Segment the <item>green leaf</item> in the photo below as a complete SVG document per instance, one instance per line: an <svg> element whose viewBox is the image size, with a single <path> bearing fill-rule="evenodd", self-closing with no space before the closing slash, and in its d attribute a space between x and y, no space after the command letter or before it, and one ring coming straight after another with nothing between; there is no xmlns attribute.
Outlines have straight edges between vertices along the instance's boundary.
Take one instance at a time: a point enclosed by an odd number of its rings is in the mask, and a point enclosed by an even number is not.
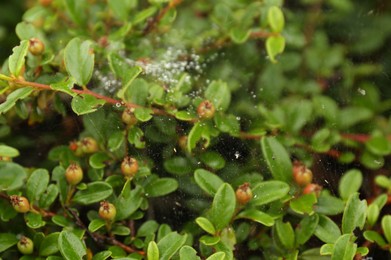
<svg viewBox="0 0 391 260"><path fill-rule="evenodd" d="M251 34L251 30L239 27L232 27L229 33L229 35L232 41L237 44L241 44L247 41L247 40Z"/></svg>
<svg viewBox="0 0 391 260"><path fill-rule="evenodd" d="M110 137L109 135L108 143L107 145L110 151L112 152L116 151L121 147L125 140L125 136L123 131L115 131Z"/></svg>
<svg viewBox="0 0 391 260"><path fill-rule="evenodd" d="M302 219L298 225L295 230L296 238L297 243L300 245L304 245L311 237L314 233L318 224L319 220L319 215L315 214L311 216L306 216Z"/></svg>
<svg viewBox="0 0 391 260"><path fill-rule="evenodd" d="M19 100L25 99L27 97L32 93L33 89L34 88L28 87L23 87L17 89L8 95L6 101L0 104L0 114L6 113L9 110L14 106L15 106L15 103Z"/></svg>
<svg viewBox="0 0 391 260"><path fill-rule="evenodd" d="M320 249L320 253L322 256L327 255L332 255L334 248L334 244L324 244ZM328 259L330 259L329 257Z"/></svg>
<svg viewBox="0 0 391 260"><path fill-rule="evenodd" d="M50 87L54 90L62 92L72 96L73 97L75 97L77 94L74 92L72 90L75 83L75 80L72 78L66 78L65 80L56 83L50 84Z"/></svg>
<svg viewBox="0 0 391 260"><path fill-rule="evenodd" d="M277 6L273 6L269 8L267 16L268 22L273 32L279 33L280 32L283 30L285 22L283 13L281 9Z"/></svg>
<svg viewBox="0 0 391 260"><path fill-rule="evenodd" d="M361 228L362 229L365 223L367 207L367 203L366 200L360 200L359 197L359 193L354 193L352 194L351 194L346 204L342 220L342 232L345 234L351 233L357 227Z"/></svg>
<svg viewBox="0 0 391 260"><path fill-rule="evenodd" d="M85 205L87 205L99 202L105 199L110 196L113 192L112 186L108 184L108 183L100 181L95 181L97 182L88 183L86 188L87 189L76 192L73 198L73 202Z"/></svg>
<svg viewBox="0 0 391 260"><path fill-rule="evenodd" d="M171 258L185 243L187 239L187 235L180 235L176 232L171 232L160 240L157 245L160 253L160 260L166 260L171 259Z"/></svg>
<svg viewBox="0 0 391 260"><path fill-rule="evenodd" d="M150 260L159 260L159 250L157 245L155 241L150 241L152 242L149 242L147 250L147 259Z"/></svg>
<svg viewBox="0 0 391 260"><path fill-rule="evenodd" d="M19 156L19 151L16 149L12 147L7 145L1 144L0 147L0 156L9 157L15 157Z"/></svg>
<svg viewBox="0 0 391 260"><path fill-rule="evenodd" d="M213 254L206 259L207 260L225 260L226 258L226 254L223 252L217 252Z"/></svg>
<svg viewBox="0 0 391 260"><path fill-rule="evenodd" d="M27 174L24 168L19 165L15 163L9 162L0 162L0 190L4 191L5 190L14 190L19 188L22 187L27 176Z"/></svg>
<svg viewBox="0 0 391 260"><path fill-rule="evenodd" d="M216 115L214 117L214 121L218 129L222 132L228 133L233 136L237 136L239 134L240 130L240 124L236 116L232 115L227 115L220 113L216 113Z"/></svg>
<svg viewBox="0 0 391 260"><path fill-rule="evenodd" d="M149 92L149 86L147 82L143 79L134 79L130 85L126 90L124 94L124 97L125 101L136 104L141 106L145 106ZM139 74L137 73L136 77Z"/></svg>
<svg viewBox="0 0 391 260"><path fill-rule="evenodd" d="M310 215L314 213L313 205L317 202L317 198L315 193L306 194L294 199L290 201L290 206L292 210L300 214L308 214Z"/></svg>
<svg viewBox="0 0 391 260"><path fill-rule="evenodd" d="M158 9L154 6L151 6L151 7L144 9L136 14L131 21L134 25L142 22L153 15L157 10Z"/></svg>
<svg viewBox="0 0 391 260"><path fill-rule="evenodd" d="M232 187L227 183L223 183L220 187L216 193L213 200L212 207L209 213L209 219L214 225L217 231L221 230L228 225L232 218L235 211L236 205L236 200L235 193Z"/></svg>
<svg viewBox="0 0 391 260"><path fill-rule="evenodd" d="M88 230L92 232L96 232L98 230L106 224L105 220L98 218L99 219L95 219L90 222L88 226Z"/></svg>
<svg viewBox="0 0 391 260"><path fill-rule="evenodd" d="M98 253L93 256L92 260L105 260L109 258L112 254L112 252L110 251L102 251Z"/></svg>
<svg viewBox="0 0 391 260"><path fill-rule="evenodd" d="M196 122L198 123L195 123L190 132L188 136L187 148L190 152L191 151L195 148L197 143L200 141L203 136L203 132L205 131L206 127L206 125L200 122Z"/></svg>
<svg viewBox="0 0 391 260"><path fill-rule="evenodd" d="M127 3L129 3L129 1L117 0L109 0L108 3L108 4L110 8L113 12L115 17L124 22L128 19L129 13L131 6Z"/></svg>
<svg viewBox="0 0 391 260"><path fill-rule="evenodd" d="M295 237L294 231L290 223L291 222L284 223L280 218L277 222L276 220L276 229L278 237L283 246L288 249L292 249L294 247Z"/></svg>
<svg viewBox="0 0 391 260"><path fill-rule="evenodd" d="M130 185L130 181L128 181L124 186L124 187L120 195L115 201L114 204L117 210L116 220L122 220L127 218L135 212L140 206L143 200L143 190L140 185L131 190Z"/></svg>
<svg viewBox="0 0 391 260"><path fill-rule="evenodd" d="M163 196L175 191L178 187L178 183L176 179L172 178L159 178L149 183L148 184L148 185L144 187L146 197L158 197Z"/></svg>
<svg viewBox="0 0 391 260"><path fill-rule="evenodd" d="M111 158L104 152L97 152L90 156L89 161L90 166L95 169L101 169L105 167L106 167L107 162L110 161Z"/></svg>
<svg viewBox="0 0 391 260"><path fill-rule="evenodd" d="M269 227L274 225L274 219L269 215L261 211L254 209L248 209L243 211L242 211L238 214L236 218L240 218L249 219L262 224Z"/></svg>
<svg viewBox="0 0 391 260"><path fill-rule="evenodd" d="M200 260L200 257L197 256L197 251L191 247L186 245L180 249L179 254L180 260Z"/></svg>
<svg viewBox="0 0 391 260"><path fill-rule="evenodd" d="M216 231L212 223L206 218L202 217L197 217L195 221L203 230L212 235L213 235L217 232Z"/></svg>
<svg viewBox="0 0 391 260"><path fill-rule="evenodd" d="M28 40L22 40L19 46L14 47L12 50L13 52L9 58L8 63L10 73L14 76L17 77L21 74L22 69L25 64L25 58L28 52L29 42Z"/></svg>
<svg viewBox="0 0 391 260"><path fill-rule="evenodd" d="M16 245L19 240L17 238L15 234L5 233L0 233L0 252L2 252L15 245Z"/></svg>
<svg viewBox="0 0 391 260"><path fill-rule="evenodd" d="M46 222L42 220L42 215L30 212L28 212L27 214L26 212L25 218L26 224L29 228L36 229L43 227L46 225Z"/></svg>
<svg viewBox="0 0 391 260"><path fill-rule="evenodd" d="M369 205L367 209L367 218L368 224L372 226L377 222L380 212L379 206L376 204L373 203Z"/></svg>
<svg viewBox="0 0 391 260"><path fill-rule="evenodd" d="M208 195L214 196L219 188L224 182L222 179L215 174L206 170L202 169L197 169L194 173L194 177L196 182L201 189L205 191Z"/></svg>
<svg viewBox="0 0 391 260"><path fill-rule="evenodd" d="M338 125L340 129L345 129L350 127L358 123L369 119L373 116L373 112L367 108L363 107L347 107L339 111L338 116Z"/></svg>
<svg viewBox="0 0 391 260"><path fill-rule="evenodd" d="M285 48L285 39L283 36L279 35L280 36L269 36L266 41L266 50L270 60L271 60L271 62L275 63L278 61L275 59L276 55L277 55L283 52Z"/></svg>
<svg viewBox="0 0 391 260"><path fill-rule="evenodd" d="M128 139L129 143L133 144L136 148L142 149L145 148L145 141L143 141L144 133L141 129L135 126L132 126L128 131Z"/></svg>
<svg viewBox="0 0 391 260"><path fill-rule="evenodd" d="M288 153L284 147L275 137L263 137L261 140L261 144L262 152L267 164L270 171L274 178L274 179L287 182L290 182L292 178L292 164Z"/></svg>
<svg viewBox="0 0 391 260"><path fill-rule="evenodd" d="M168 172L172 174L179 175L185 175L190 173L193 169L193 167L190 161L185 157L175 156L164 161L164 169Z"/></svg>
<svg viewBox="0 0 391 260"><path fill-rule="evenodd" d="M58 232L54 232L45 237L43 241L41 243L39 247L39 254L42 256L47 256L52 255L58 252L59 250L58 245L58 241L60 233Z"/></svg>
<svg viewBox="0 0 391 260"><path fill-rule="evenodd" d="M152 110L148 108L143 108L139 107L135 109L134 114L137 119L142 122L146 122L150 120L152 117L152 115L150 115L154 112Z"/></svg>
<svg viewBox="0 0 391 260"><path fill-rule="evenodd" d="M357 244L356 244L351 241L352 239L352 235L350 234L345 234L338 238L334 245L333 253L332 254L331 259L334 260L349 260L353 259L357 249Z"/></svg>
<svg viewBox="0 0 391 260"><path fill-rule="evenodd" d="M220 110L225 111L228 107L230 103L231 99L231 94L230 90L225 82L219 81L212 81L214 82L210 83L205 92L205 98L212 102L217 110Z"/></svg>
<svg viewBox="0 0 391 260"><path fill-rule="evenodd" d="M259 205L264 205L284 197L287 195L290 189L289 185L286 183L281 181L277 181L271 180L273 181L266 181L262 182L255 186L252 190L253 194L253 198L248 202L252 205L261 206Z"/></svg>
<svg viewBox="0 0 391 260"><path fill-rule="evenodd" d="M105 101L101 99L98 99L93 96L86 94L81 94L74 97L73 98L71 104L72 109L77 115L81 115L91 113L95 111L101 106L105 104Z"/></svg>
<svg viewBox="0 0 391 260"><path fill-rule="evenodd" d="M117 224L113 226L111 232L113 233L111 234L122 236L127 236L131 234L131 232L130 228L127 227L122 224Z"/></svg>
<svg viewBox="0 0 391 260"><path fill-rule="evenodd" d="M86 86L91 79L94 67L94 54L91 48L91 41L82 41L78 38L73 38L67 45L64 52L64 60L66 69L69 75L73 77L78 85L82 86Z"/></svg>
<svg viewBox="0 0 391 260"><path fill-rule="evenodd" d="M381 247L385 246L387 243L384 239L378 232L370 230L368 230L364 232L363 235L365 238L367 240L371 242L375 242Z"/></svg>
<svg viewBox="0 0 391 260"><path fill-rule="evenodd" d="M337 224L329 218L323 215L319 215L319 221L314 233L320 240L326 243L335 243L336 240L341 236L341 232Z"/></svg>
<svg viewBox="0 0 391 260"><path fill-rule="evenodd" d="M36 169L30 176L27 181L26 187L26 191L28 199L33 203L37 200L39 200L40 196L45 192L49 183L49 174L47 170L45 169Z"/></svg>
<svg viewBox="0 0 391 260"><path fill-rule="evenodd" d="M318 199L318 203L314 206L314 210L318 213L324 214L327 215L336 215L342 213L345 207L345 206L344 202L340 199L336 197L331 196L329 193L324 192L323 191Z"/></svg>
<svg viewBox="0 0 391 260"><path fill-rule="evenodd" d="M225 165L225 161L224 159L219 153L212 151L206 151L200 155L200 160L206 165L212 169L217 170L223 169Z"/></svg>
<svg viewBox="0 0 391 260"><path fill-rule="evenodd" d="M382 229L386 238L389 244L390 242L391 244L391 215L385 215L387 216L383 216L381 223Z"/></svg>
<svg viewBox="0 0 391 260"><path fill-rule="evenodd" d="M58 241L58 247L60 251L62 256L67 260L82 260L84 255L86 255L86 250L84 245L80 239L73 233L69 231L62 231L59 236Z"/></svg>
<svg viewBox="0 0 391 260"><path fill-rule="evenodd" d="M358 191L362 184L363 177L361 171L360 171L356 169L351 169L342 176L339 183L339 193L342 199L347 200L351 194L352 194Z"/></svg>
<svg viewBox="0 0 391 260"><path fill-rule="evenodd" d="M365 144L366 148L372 153L379 156L383 156L387 155L391 153L391 143L385 136L378 132L375 132L371 137Z"/></svg>
<svg viewBox="0 0 391 260"><path fill-rule="evenodd" d="M56 199L59 193L59 191L58 187L54 184L50 184L47 188L46 192L41 195L39 201L39 207L45 209L49 208L53 203Z"/></svg>
<svg viewBox="0 0 391 260"><path fill-rule="evenodd" d="M219 240L221 240L219 236L213 236L205 235L201 237L200 237L199 241L203 244L208 246L212 246L215 245L221 241Z"/></svg>
<svg viewBox="0 0 391 260"><path fill-rule="evenodd" d="M65 0L65 5L68 13L73 22L74 22L79 26L84 26L87 17L85 15L86 11L85 9L87 5L87 1L85 0Z"/></svg>

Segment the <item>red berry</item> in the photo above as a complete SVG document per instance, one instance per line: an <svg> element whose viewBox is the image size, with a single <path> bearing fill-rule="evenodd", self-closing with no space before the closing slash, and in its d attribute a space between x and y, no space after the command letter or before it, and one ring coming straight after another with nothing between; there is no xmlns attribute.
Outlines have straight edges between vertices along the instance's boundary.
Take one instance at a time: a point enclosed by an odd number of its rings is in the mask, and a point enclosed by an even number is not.
<svg viewBox="0 0 391 260"><path fill-rule="evenodd" d="M137 160L135 158L127 156L128 157L125 157L121 164L121 169L122 173L125 177L130 178L134 177L137 172L139 167L138 164Z"/></svg>
<svg viewBox="0 0 391 260"><path fill-rule="evenodd" d="M318 198L322 189L322 187L320 185L312 183L308 184L307 184L303 190L303 194L306 194L315 193L315 194Z"/></svg>
<svg viewBox="0 0 391 260"><path fill-rule="evenodd" d="M133 109L131 108L127 108L123 111L122 116L122 121L127 125L131 126L136 124L137 122L138 121L133 112Z"/></svg>
<svg viewBox="0 0 391 260"><path fill-rule="evenodd" d="M215 113L215 108L212 102L208 101L209 100L205 100L201 102L197 108L197 113L199 117L199 118L204 119L209 119L213 118L213 117Z"/></svg>
<svg viewBox="0 0 391 260"><path fill-rule="evenodd" d="M102 201L100 204L99 213L99 215L102 219L110 221L114 220L114 219L116 215L116 209L114 205L106 201Z"/></svg>
<svg viewBox="0 0 391 260"><path fill-rule="evenodd" d="M33 253L34 247L33 241L29 238L24 236L22 236L17 244L17 247L20 252L21 253L26 255L31 254Z"/></svg>
<svg viewBox="0 0 391 260"><path fill-rule="evenodd" d="M251 189L249 183L248 184L247 182L241 185L240 185L236 191L236 198L239 203L243 205L247 204L252 198L253 196L252 190Z"/></svg>
<svg viewBox="0 0 391 260"><path fill-rule="evenodd" d="M299 162L294 162L293 167L293 178L297 185L302 186L302 187L307 185L307 184L311 183L313 179L313 175L311 170L301 163Z"/></svg>
<svg viewBox="0 0 391 260"><path fill-rule="evenodd" d="M99 149L96 140L90 137L86 137L81 140L81 144L80 146L82 151L87 154L96 152Z"/></svg>
<svg viewBox="0 0 391 260"><path fill-rule="evenodd" d="M36 56L37 56L41 55L44 51L45 47L42 41L36 38L31 38L29 41L29 49L30 53Z"/></svg>
<svg viewBox="0 0 391 260"><path fill-rule="evenodd" d="M83 178L83 171L79 165L75 163L71 163L66 170L65 175L65 177L67 181L70 185L76 185L81 182L81 181Z"/></svg>
<svg viewBox="0 0 391 260"><path fill-rule="evenodd" d="M21 213L25 213L30 211L30 204L27 198L22 196L15 195L11 195L13 196L10 196L10 201L13 207L17 212Z"/></svg>

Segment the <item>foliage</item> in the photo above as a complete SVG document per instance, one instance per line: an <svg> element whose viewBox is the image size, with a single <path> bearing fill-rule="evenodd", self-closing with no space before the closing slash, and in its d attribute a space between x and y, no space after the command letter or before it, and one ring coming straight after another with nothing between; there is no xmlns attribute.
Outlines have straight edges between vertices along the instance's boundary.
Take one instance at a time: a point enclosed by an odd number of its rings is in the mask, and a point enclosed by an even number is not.
<svg viewBox="0 0 391 260"><path fill-rule="evenodd" d="M15 28L20 41L2 67L0 77L1 102L0 107L0 257L4 259L220 259L350 259L368 256L385 259L391 249L391 218L389 214L391 185L388 162L391 149L389 72L391 55L387 48L391 37L390 5L384 1L362 2L309 0L283 4L281 0L226 0L204 1L156 0L143 1L131 0L41 0L31 5Z"/></svg>

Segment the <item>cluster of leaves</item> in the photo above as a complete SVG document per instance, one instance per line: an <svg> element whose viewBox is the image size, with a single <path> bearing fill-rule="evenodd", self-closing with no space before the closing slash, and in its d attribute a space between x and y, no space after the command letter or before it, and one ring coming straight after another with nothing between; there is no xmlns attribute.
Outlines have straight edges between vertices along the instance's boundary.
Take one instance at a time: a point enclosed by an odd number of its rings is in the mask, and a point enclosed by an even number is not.
<svg viewBox="0 0 391 260"><path fill-rule="evenodd" d="M391 245L391 215L386 214L390 201L391 184L386 161L391 152L388 90L384 87L388 79L381 64L389 67L390 53L380 56L391 36L390 5L341 1L305 0L283 6L280 0L253 1L249 0L192 1L168 0L41 0L26 11L16 30L20 43L4 63L0 75L0 157L0 257L7 259L183 259L345 259L387 254ZM364 24L359 32L356 16L363 13Z"/></svg>

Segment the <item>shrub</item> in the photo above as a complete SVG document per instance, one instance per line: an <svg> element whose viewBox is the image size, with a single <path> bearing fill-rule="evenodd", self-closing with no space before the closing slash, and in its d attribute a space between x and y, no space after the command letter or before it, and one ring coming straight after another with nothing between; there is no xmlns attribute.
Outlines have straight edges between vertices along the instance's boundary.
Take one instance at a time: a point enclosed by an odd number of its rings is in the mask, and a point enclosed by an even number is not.
<svg viewBox="0 0 391 260"><path fill-rule="evenodd" d="M315 259L319 258L346 259L387 256L391 242L391 218L388 214L391 186L387 161L391 152L388 90L390 53L387 49L391 33L390 5L384 1L354 4L350 1L303 1L283 5L281 0L250 1L246 0L198 1L164 0L138 1L134 0L45 0L31 5L15 28L20 41L1 69L0 139L0 256L4 259L183 259Z"/></svg>

